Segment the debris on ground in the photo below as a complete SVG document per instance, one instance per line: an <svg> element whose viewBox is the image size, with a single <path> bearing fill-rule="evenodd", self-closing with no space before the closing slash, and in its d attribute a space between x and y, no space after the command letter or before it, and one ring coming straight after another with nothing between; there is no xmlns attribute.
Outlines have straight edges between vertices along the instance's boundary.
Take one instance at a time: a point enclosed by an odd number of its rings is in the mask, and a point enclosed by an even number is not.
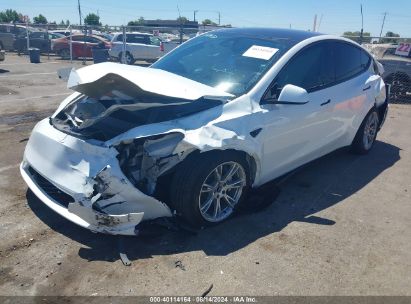
<svg viewBox="0 0 411 304"><path fill-rule="evenodd" d="M175 267L178 268L179 268L184 271L186 270L184 265L183 265L182 261L179 260L175 262Z"/></svg>
<svg viewBox="0 0 411 304"><path fill-rule="evenodd" d="M211 284L209 288L205 291L203 293L201 296L202 297L206 297L212 289L213 288L213 284Z"/></svg>

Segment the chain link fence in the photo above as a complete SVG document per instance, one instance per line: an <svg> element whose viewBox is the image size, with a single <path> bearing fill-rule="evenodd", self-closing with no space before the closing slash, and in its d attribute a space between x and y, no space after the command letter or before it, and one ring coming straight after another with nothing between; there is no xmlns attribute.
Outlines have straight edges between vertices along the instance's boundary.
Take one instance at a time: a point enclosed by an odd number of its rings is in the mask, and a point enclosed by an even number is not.
<svg viewBox="0 0 411 304"><path fill-rule="evenodd" d="M390 97L389 99L391 103L406 103L411 104L411 38L392 38L391 41L387 40L383 43L374 43L364 44L364 45L384 67L385 72L384 72L383 77L385 81L390 87Z"/></svg>
<svg viewBox="0 0 411 304"><path fill-rule="evenodd" d="M30 48L37 48L45 55L64 60L82 60L85 65L92 57L96 63L109 60L126 64L148 65L169 52L185 41L197 35L217 28L200 26L196 23L183 24L171 26L166 26L158 20L158 24L154 23L149 26L87 26L71 25L67 27L60 27L55 24L0 24L0 48L9 51L14 51L20 54L26 54ZM390 102L395 103L411 103L411 38L389 37L374 37L344 36L361 44L372 53L377 60L383 64L385 71L383 78L390 87Z"/></svg>

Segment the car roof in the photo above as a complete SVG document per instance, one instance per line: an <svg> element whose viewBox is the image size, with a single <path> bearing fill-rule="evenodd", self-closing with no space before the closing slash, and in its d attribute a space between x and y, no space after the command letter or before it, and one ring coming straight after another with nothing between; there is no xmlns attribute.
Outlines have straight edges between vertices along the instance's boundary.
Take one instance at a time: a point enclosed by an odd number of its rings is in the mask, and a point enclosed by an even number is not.
<svg viewBox="0 0 411 304"><path fill-rule="evenodd" d="M276 28L227 28L225 29L220 29L212 32L218 32L231 33L235 35L240 35L251 36L260 38L268 40L275 39L289 39L298 42L305 40L312 37L319 36L325 34L314 32L306 31L290 29Z"/></svg>
<svg viewBox="0 0 411 304"><path fill-rule="evenodd" d="M149 36L153 36L154 35L149 33L135 32L126 32L126 35L133 34L145 35ZM117 32L119 33L115 33L114 35L120 35L124 33L121 32Z"/></svg>
<svg viewBox="0 0 411 304"><path fill-rule="evenodd" d="M88 35L87 33L87 35L75 33L71 36L75 37L73 36L82 36L93 37L98 39L103 40L102 37L95 35Z"/></svg>

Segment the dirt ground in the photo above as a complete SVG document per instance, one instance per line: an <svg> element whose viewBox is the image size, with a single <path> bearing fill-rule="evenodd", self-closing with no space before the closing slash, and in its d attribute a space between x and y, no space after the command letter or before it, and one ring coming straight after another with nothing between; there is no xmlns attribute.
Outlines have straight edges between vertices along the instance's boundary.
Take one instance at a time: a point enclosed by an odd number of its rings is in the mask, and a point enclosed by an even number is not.
<svg viewBox="0 0 411 304"><path fill-rule="evenodd" d="M391 105L387 120L371 153L366 156L355 156L342 149L320 159L299 170L281 185L278 198L273 188L273 203L262 211L238 216L223 224L191 234L187 232L156 229L140 237L116 237L92 233L73 224L51 211L29 192L19 173L18 169L29 134L36 122L52 113L62 99L70 93L55 72L60 68L69 67L70 63L54 58L42 58L43 64L28 64L28 58L7 54L6 60L0 66L0 295L200 295L212 285L209 295L411 295L411 105ZM119 258L120 244L133 264L128 267L124 266ZM80 67L82 63L76 62L73 66Z"/></svg>

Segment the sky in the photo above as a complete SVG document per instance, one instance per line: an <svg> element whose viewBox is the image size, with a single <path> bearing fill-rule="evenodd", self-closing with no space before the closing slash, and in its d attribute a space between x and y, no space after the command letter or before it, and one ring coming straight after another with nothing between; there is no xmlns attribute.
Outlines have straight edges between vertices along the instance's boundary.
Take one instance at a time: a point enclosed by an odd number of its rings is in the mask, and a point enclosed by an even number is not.
<svg viewBox="0 0 411 304"><path fill-rule="evenodd" d="M219 12L221 17L221 24L231 24L237 27L271 27L292 28L305 30L312 29L314 17L317 13L317 23L320 32L332 34L341 34L345 31L355 31L361 29L360 3L363 5L364 23L364 32L371 32L371 36L379 36L385 11L387 13L383 32L392 31L398 33L403 37L411 37L411 0L361 0L260 0L205 0L199 1L187 0L81 0L82 15L84 16L91 12L98 13L103 24L116 25L122 25L141 16L147 19L176 19L179 15L178 9L181 15L193 21L193 11L197 9L196 19L201 21L207 18L217 23ZM14 9L31 18L41 13L50 21L59 21L69 19L72 24L79 24L79 17L77 7L77 0L0 0L0 11L9 8Z"/></svg>

